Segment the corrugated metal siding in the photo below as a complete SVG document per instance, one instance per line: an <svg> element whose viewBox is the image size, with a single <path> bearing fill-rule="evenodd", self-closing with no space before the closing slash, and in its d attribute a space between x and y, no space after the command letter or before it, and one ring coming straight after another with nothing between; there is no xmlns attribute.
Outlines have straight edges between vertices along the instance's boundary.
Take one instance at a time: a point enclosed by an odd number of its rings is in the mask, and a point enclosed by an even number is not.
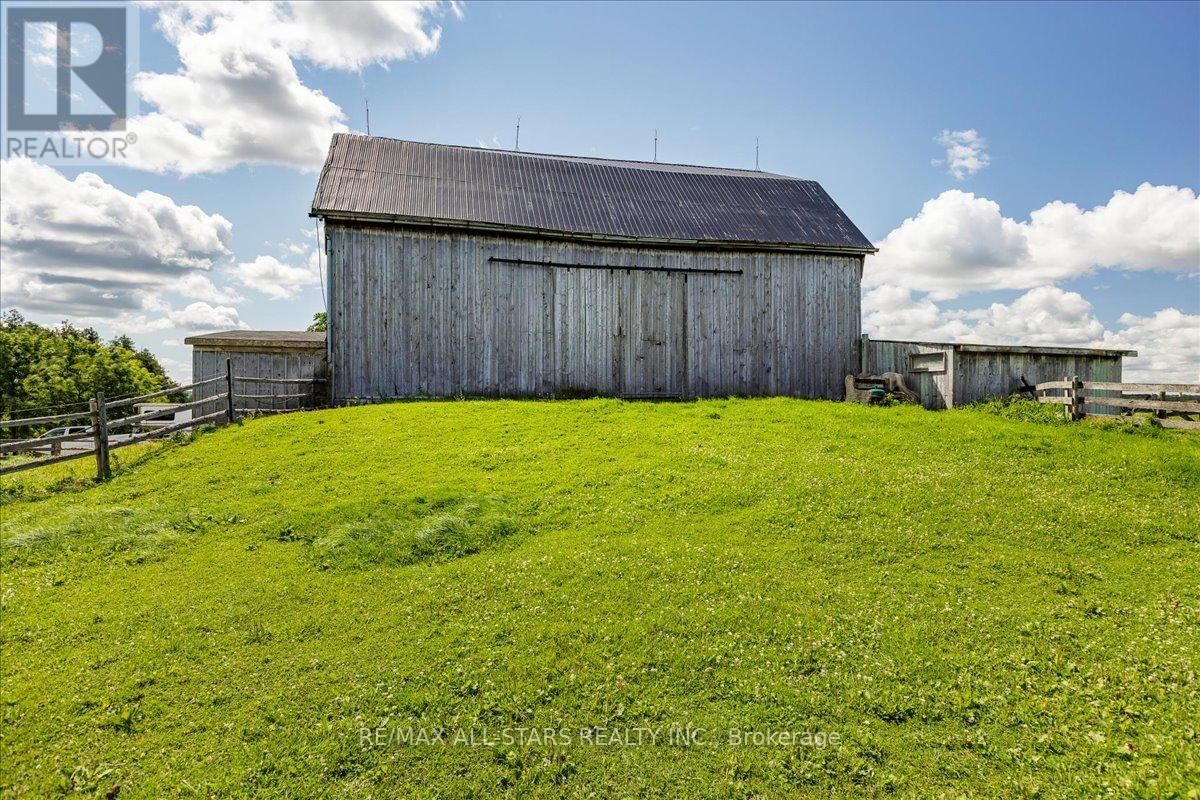
<svg viewBox="0 0 1200 800"><path fill-rule="evenodd" d="M480 223L573 234L668 240L803 245L828 248L871 249L872 244L852 223L818 183L760 172L541 155L420 143L338 133L333 139L311 208L315 215L352 214Z"/></svg>
<svg viewBox="0 0 1200 800"><path fill-rule="evenodd" d="M659 396L785 395L841 399L843 375L855 371L859 318L860 257L782 252L724 252L598 245L474 234L345 226L329 223L331 297L329 330L335 401L403 396L522 396L556 394ZM691 270L744 270L742 275L558 268L488 262L489 257Z"/></svg>

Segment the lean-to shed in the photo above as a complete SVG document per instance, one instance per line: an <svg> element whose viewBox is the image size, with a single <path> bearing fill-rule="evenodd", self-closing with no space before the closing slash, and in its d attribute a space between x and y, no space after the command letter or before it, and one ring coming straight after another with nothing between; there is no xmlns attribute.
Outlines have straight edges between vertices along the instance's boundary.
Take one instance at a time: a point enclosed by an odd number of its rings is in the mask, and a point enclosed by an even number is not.
<svg viewBox="0 0 1200 800"><path fill-rule="evenodd" d="M1081 381L1118 382L1122 380L1123 357L1138 355L1134 350L905 341L869 339L865 334L862 339L860 372L877 374L893 371L904 376L906 385L916 393L925 407L934 409L951 408L994 397L1004 397L1019 391L1023 381L1032 384L1078 377Z"/></svg>
<svg viewBox="0 0 1200 800"><path fill-rule="evenodd" d="M333 402L403 396L617 395L639 397L683 397L737 394L841 398L844 375L857 369L862 265L872 246L817 182L757 171L509 152L341 134L334 136L310 211L324 220L328 269L328 345Z"/></svg>
<svg viewBox="0 0 1200 800"><path fill-rule="evenodd" d="M235 380L233 386L237 408L252 411L309 408L325 404L327 400L326 371L326 336L325 332L233 330L187 337L183 342L193 347L193 380L198 381L226 374L226 362L228 358L234 376L245 380ZM222 393L226 388L219 383L197 388L196 399Z"/></svg>

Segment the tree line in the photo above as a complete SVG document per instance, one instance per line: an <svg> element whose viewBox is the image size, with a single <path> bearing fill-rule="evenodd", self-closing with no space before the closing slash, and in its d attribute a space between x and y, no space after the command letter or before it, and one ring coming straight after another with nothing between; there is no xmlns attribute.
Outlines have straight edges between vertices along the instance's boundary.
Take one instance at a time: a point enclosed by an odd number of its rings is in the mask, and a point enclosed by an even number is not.
<svg viewBox="0 0 1200 800"><path fill-rule="evenodd" d="M32 416L85 409L89 398L101 390L111 399L145 394L178 385L168 377L158 359L147 349L138 349L128 336L121 334L106 343L92 327L77 327L66 321L53 328L28 321L15 309L0 314L0 414L6 417Z"/></svg>

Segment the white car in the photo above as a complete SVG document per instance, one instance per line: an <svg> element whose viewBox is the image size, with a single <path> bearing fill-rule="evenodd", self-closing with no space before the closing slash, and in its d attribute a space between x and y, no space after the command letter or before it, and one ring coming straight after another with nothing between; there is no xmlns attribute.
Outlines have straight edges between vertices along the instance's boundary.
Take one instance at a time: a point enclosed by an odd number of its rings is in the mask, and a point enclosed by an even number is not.
<svg viewBox="0 0 1200 800"><path fill-rule="evenodd" d="M88 437L40 446L34 449L40 452L51 452L57 445L63 453L94 449L94 437ZM92 429L88 426L65 426L52 429L38 437L40 439L51 438L68 435L91 433Z"/></svg>
<svg viewBox="0 0 1200 800"><path fill-rule="evenodd" d="M41 435L38 439L54 438L66 435L89 434L88 436L76 439L32 447L33 452L48 454L93 451L95 446L94 430L93 426L65 426L52 429ZM110 432L107 438L110 445L133 438L134 434L126 433L114 433Z"/></svg>

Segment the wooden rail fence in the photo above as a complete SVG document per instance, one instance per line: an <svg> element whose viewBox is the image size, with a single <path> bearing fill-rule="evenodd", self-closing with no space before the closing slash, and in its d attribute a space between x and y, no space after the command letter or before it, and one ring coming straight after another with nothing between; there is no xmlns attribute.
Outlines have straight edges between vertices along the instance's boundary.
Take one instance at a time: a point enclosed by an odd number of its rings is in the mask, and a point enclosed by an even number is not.
<svg viewBox="0 0 1200 800"><path fill-rule="evenodd" d="M1080 381L1077 376L1061 380L1039 383L1034 387L1037 400L1042 403L1061 404L1066 418L1073 421L1087 417L1117 418L1140 424L1146 420L1132 416L1136 412L1152 412L1151 423L1166 428L1200 430L1200 384L1159 384ZM1085 411L1085 406L1116 409L1116 413Z"/></svg>
<svg viewBox="0 0 1200 800"><path fill-rule="evenodd" d="M140 443L205 424L229 424L236 421L239 413L261 413L265 409L238 409L236 400L252 398L260 401L315 396L315 389L305 393L243 395L233 393L234 382L266 384L315 384L324 382L324 378L279 379L234 376L230 360L226 359L225 374L135 397L107 400L100 390L89 401L89 410L31 418L0 420L0 430L66 423L66 427L86 427L86 431L56 436L8 440L0 439L0 455L50 449L50 456L10 465L0 464L0 475L90 456L95 458L98 481L111 478L110 454L112 450ZM108 417L110 411L179 392L191 391L194 398L196 390L218 383L219 393L175 405L168 409L157 409L114 419ZM185 420L117 439L114 432L171 413L187 410L199 411L207 406L217 408ZM91 448L62 453L62 443L89 440Z"/></svg>

